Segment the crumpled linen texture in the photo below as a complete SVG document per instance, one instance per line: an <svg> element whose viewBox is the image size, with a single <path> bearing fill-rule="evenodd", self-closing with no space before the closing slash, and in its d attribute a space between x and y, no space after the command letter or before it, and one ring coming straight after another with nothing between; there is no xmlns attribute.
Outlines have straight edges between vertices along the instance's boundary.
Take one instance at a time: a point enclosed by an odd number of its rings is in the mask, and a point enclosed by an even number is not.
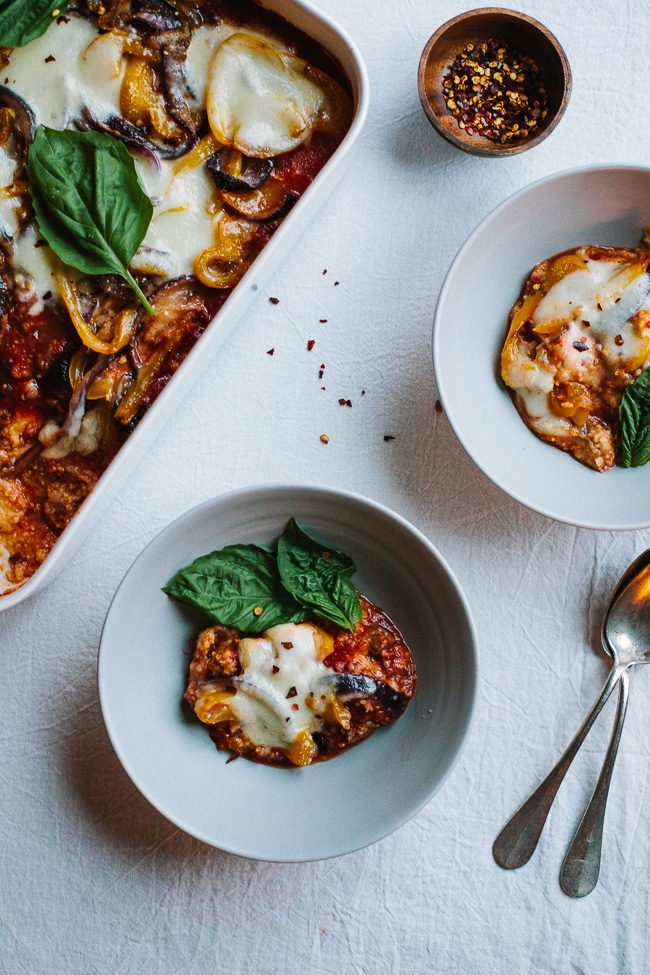
<svg viewBox="0 0 650 975"><path fill-rule="evenodd" d="M561 789L536 855L526 868L510 873L496 867L490 851L496 833L554 763L588 710L604 679L608 664L599 648L599 623L615 582L632 559L650 545L650 532L598 533L555 523L529 511L502 493L470 461L434 404L437 396L431 358L431 327L436 298L450 261L474 225L512 191L556 170L598 162L648 163L650 142L644 75L650 19L648 3L595 0L587 9L561 0L523 0L518 7L541 20L561 39L573 68L574 90L566 115L554 134L536 150L498 161L471 157L452 149L430 128L419 106L416 84L418 58L430 34L447 18L476 4L470 1L318 0L353 35L367 61L372 89L370 116L342 181L153 444L121 485L102 500L95 519L61 573L41 594L0 617L1 686L0 971L9 975L183 975L200 971L238 975L414 975L435 972L490 975L639 975L647 971L650 930L650 673L641 668L633 675L629 713L610 793L601 880L592 896L573 902L558 888L559 865L597 777L615 711L609 703ZM411 520L435 542L456 572L471 605L480 639L480 680L474 724L459 764L440 792L413 821L371 848L331 861L291 865L252 862L211 849L181 832L156 812L132 785L112 750L101 718L96 685L96 652L104 617L116 585L147 541L185 510L223 491L271 480L325 484L355 490L387 504Z"/></svg>

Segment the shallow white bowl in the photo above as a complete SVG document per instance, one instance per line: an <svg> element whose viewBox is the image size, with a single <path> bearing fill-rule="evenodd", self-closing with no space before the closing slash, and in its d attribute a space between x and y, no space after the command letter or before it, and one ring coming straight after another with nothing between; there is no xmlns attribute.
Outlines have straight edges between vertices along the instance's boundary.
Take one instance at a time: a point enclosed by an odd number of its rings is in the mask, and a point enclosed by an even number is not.
<svg viewBox="0 0 650 975"><path fill-rule="evenodd" d="M160 812L185 831L214 846L243 856L272 861L300 861L330 857L355 850L381 839L415 814L438 790L455 763L469 727L476 687L476 645L470 611L453 575L433 545L404 519L382 506L350 493L308 487L270 486L235 492L205 503L175 521L147 546L127 573L112 602L101 638L98 674L102 712L114 749L133 782ZM350 554L357 564L356 586L389 613L402 630L414 654L418 679L416 694L402 718L334 760L301 769L275 769L241 759L226 765L228 754L217 750L206 730L181 704L189 661L183 653L206 618L182 609L160 590L178 569L202 554L237 541L266 543L277 537L290 517L295 515L308 530Z"/></svg>
<svg viewBox="0 0 650 975"><path fill-rule="evenodd" d="M505 339L508 314L533 266L546 257L579 244L638 246L643 226L650 225L650 169L641 167L603 166L562 172L531 184L502 203L472 233L452 263L439 297L434 324L434 362L440 398L454 431L473 460L492 481L517 500L546 516L578 526L599 529L638 529L650 526L650 467L626 470L619 467L600 474L579 464L570 456L536 438L522 422L499 375L500 350Z"/></svg>

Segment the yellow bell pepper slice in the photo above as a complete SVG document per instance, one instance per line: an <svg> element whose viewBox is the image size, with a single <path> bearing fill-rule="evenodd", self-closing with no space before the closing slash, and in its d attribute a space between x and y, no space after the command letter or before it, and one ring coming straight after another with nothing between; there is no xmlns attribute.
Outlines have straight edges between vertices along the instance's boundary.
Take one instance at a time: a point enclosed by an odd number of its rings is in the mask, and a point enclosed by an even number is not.
<svg viewBox="0 0 650 975"><path fill-rule="evenodd" d="M113 354L126 346L134 334L137 315L137 309L127 308L117 318L113 339L107 342L99 339L82 316L77 299L73 283L64 273L56 272L55 277L56 285L69 313L74 326L79 336L86 347L101 354Z"/></svg>

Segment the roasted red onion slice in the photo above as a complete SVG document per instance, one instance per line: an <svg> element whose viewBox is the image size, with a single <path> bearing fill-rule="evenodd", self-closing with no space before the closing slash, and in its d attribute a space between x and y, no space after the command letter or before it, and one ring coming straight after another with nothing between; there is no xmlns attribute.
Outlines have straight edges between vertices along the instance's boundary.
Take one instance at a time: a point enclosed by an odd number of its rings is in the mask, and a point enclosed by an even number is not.
<svg viewBox="0 0 650 975"><path fill-rule="evenodd" d="M183 26L183 22L172 5L165 0L134 0L130 21L138 26L150 31L165 31L178 30Z"/></svg>
<svg viewBox="0 0 650 975"><path fill-rule="evenodd" d="M386 682L365 676L346 673L337 673L322 679L321 683L330 687L334 692L340 701L345 703L350 701L374 697L383 708L392 711L403 711L405 702L403 696L394 691Z"/></svg>

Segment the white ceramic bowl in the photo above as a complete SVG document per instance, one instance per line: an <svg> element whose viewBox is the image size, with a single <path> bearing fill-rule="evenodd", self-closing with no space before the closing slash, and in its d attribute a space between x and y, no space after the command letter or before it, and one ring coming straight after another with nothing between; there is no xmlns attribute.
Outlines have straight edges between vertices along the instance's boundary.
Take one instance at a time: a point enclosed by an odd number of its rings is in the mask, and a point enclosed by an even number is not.
<svg viewBox="0 0 650 975"><path fill-rule="evenodd" d="M179 518L148 545L128 571L112 602L102 634L98 672L100 700L106 726L116 753L135 785L164 816L202 841L242 856L273 861L298 861L324 858L350 852L381 839L415 814L441 786L456 760L469 727L476 687L476 645L470 611L454 577L435 547L416 529L387 508L353 494L311 487L269 486L234 492L208 502ZM271 542L294 514L309 531L350 554L357 564L356 586L390 614L402 630L414 654L418 679L416 694L404 715L392 726L378 730L372 737L331 761L300 769L273 769L241 759L226 765L228 755L217 750L204 727L181 705L189 659L182 653L206 619L181 608L160 590L177 570L200 555L237 541Z"/></svg>
<svg viewBox="0 0 650 975"><path fill-rule="evenodd" d="M440 398L454 431L473 460L492 481L517 500L546 516L575 525L599 529L638 529L650 526L650 466L634 469L615 468L602 474L581 465L570 456L536 438L522 422L499 375L499 357L506 333L507 316L533 266L541 260L567 248L583 244L638 246L642 227L650 224L650 168L602 165L565 172L537 181L509 198L483 220L461 248L449 270L438 300L434 326L434 362Z"/></svg>

